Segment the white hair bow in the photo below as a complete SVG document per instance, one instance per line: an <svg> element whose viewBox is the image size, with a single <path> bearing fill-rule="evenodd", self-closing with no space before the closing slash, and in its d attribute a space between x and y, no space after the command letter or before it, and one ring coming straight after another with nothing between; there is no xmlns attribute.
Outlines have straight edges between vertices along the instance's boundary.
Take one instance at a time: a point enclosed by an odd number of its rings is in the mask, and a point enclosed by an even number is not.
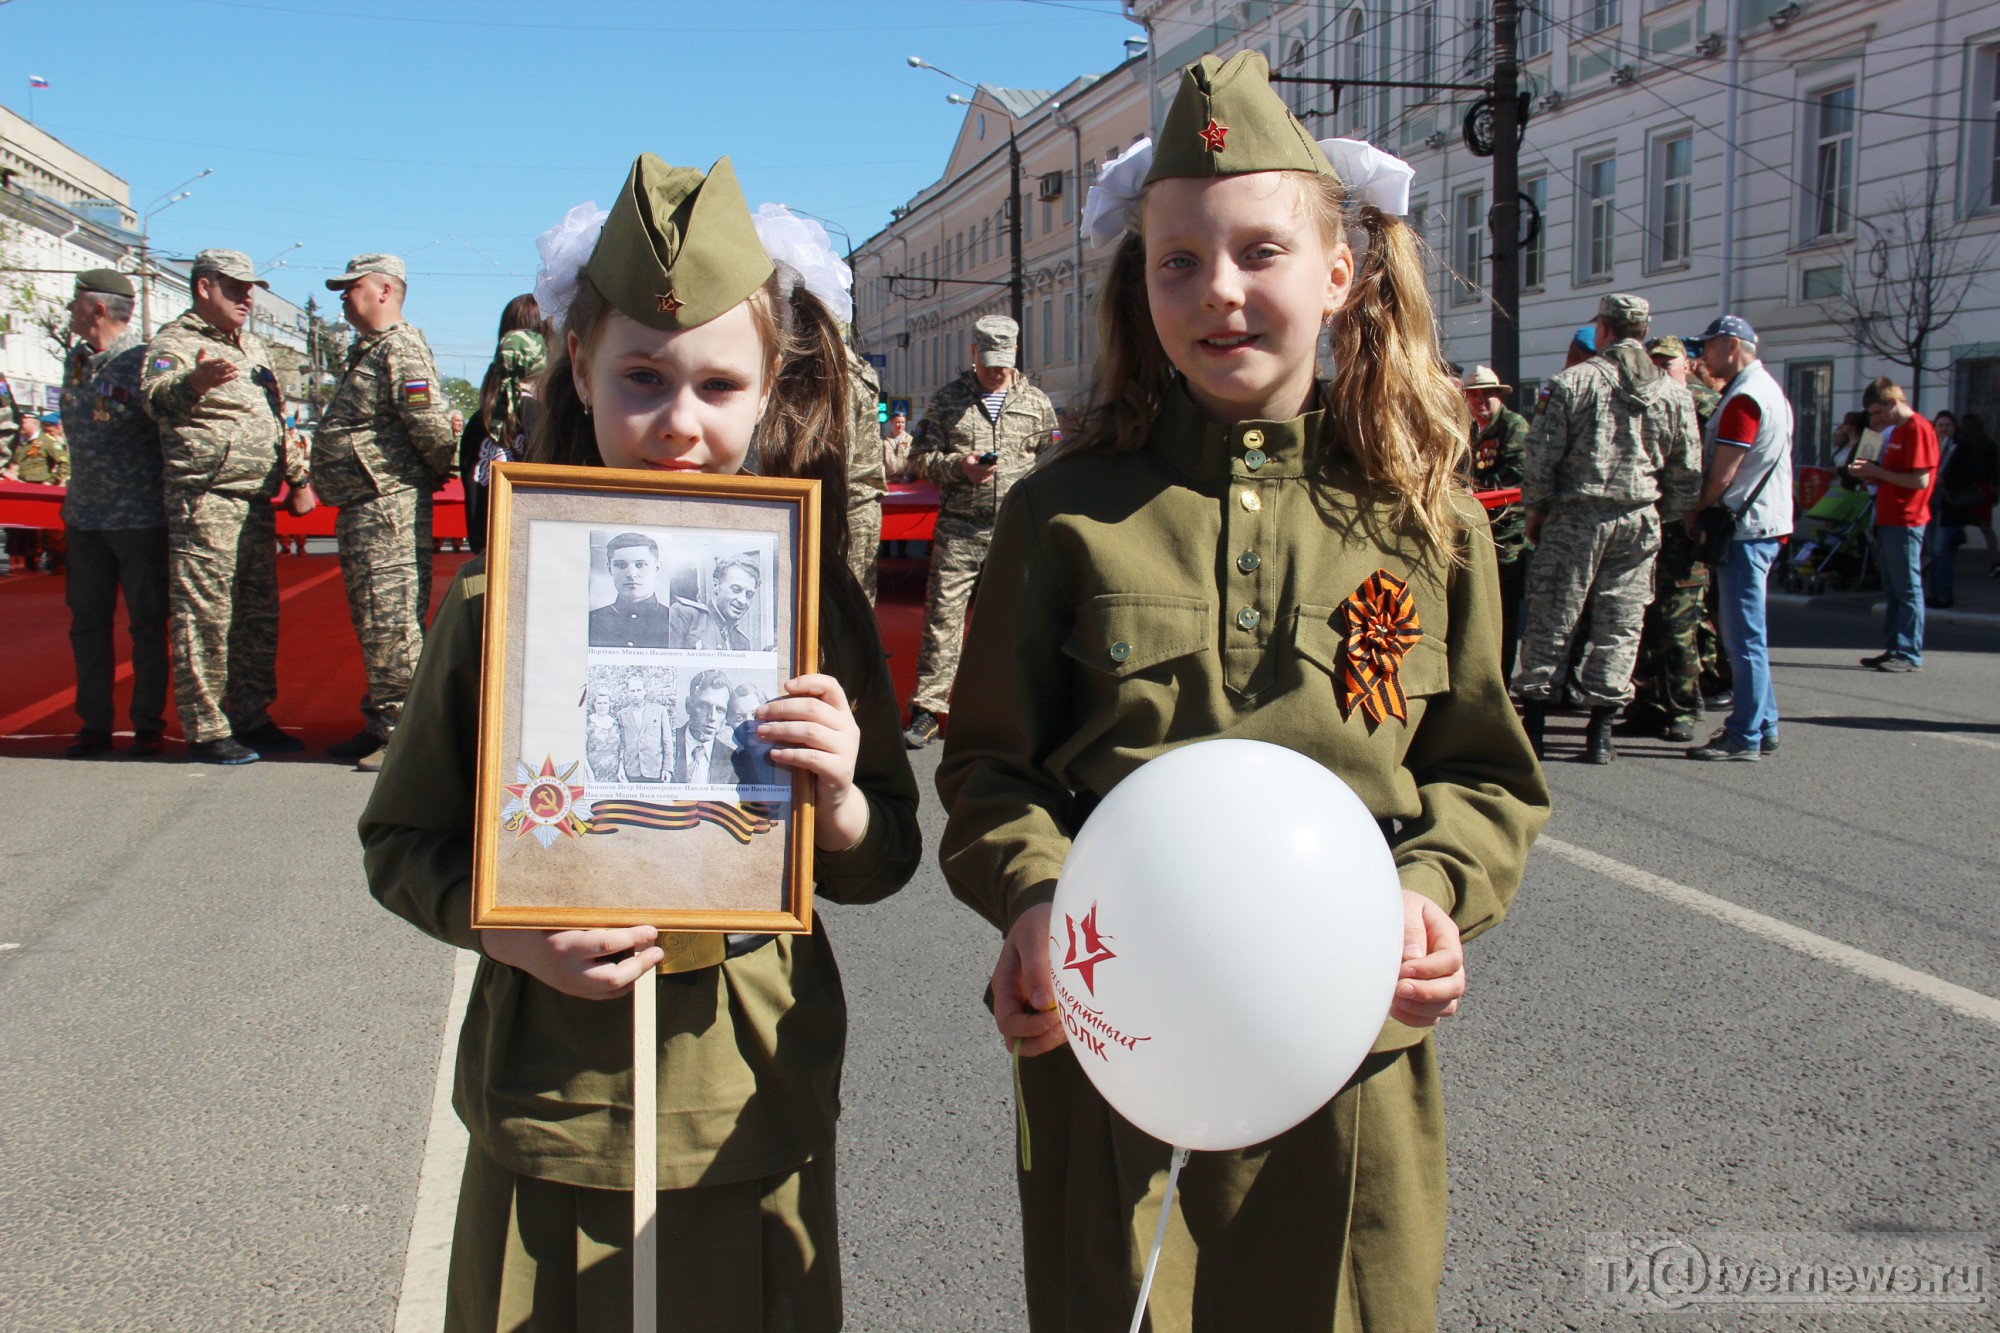
<svg viewBox="0 0 2000 1333"><path fill-rule="evenodd" d="M1155 150L1151 139L1141 139L1123 154L1106 165L1087 194L1081 225L1085 237L1094 247L1111 242L1135 226L1140 196ZM1407 215L1414 169L1406 162L1363 141L1341 138L1318 141L1354 203L1373 206L1383 213Z"/></svg>
<svg viewBox="0 0 2000 1333"><path fill-rule="evenodd" d="M828 233L818 221L797 216L780 204L766 203L760 206L752 219L765 250L778 269L787 289L801 283L843 324L852 323L852 269L834 253Z"/></svg>
<svg viewBox="0 0 2000 1333"><path fill-rule="evenodd" d="M589 201L570 208L560 223L538 236L536 243L540 258L534 289L541 315L559 330L576 293L579 277L594 249L609 213Z"/></svg>

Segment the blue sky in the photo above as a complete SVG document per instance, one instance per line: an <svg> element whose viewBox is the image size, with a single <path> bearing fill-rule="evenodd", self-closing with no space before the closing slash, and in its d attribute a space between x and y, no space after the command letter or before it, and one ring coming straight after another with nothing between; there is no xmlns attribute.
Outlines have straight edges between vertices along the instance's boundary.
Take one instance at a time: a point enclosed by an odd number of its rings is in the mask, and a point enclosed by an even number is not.
<svg viewBox="0 0 2000 1333"><path fill-rule="evenodd" d="M412 271L408 318L427 331L444 374L479 378L502 304L532 286L536 235L585 198L608 205L638 151L699 167L730 154L752 205L773 199L837 220L859 244L940 172L963 113L944 100L957 86L905 63L913 53L972 81L1049 89L1120 62L1124 37L1139 35L1112 0L540 0L0 0L0 100L25 115L31 74L51 84L33 94L36 123L125 178L139 210L206 166L215 172L152 221L153 244L172 255L218 245L247 251L260 266L302 241L269 276L277 292L301 304L355 252L403 253Z"/></svg>

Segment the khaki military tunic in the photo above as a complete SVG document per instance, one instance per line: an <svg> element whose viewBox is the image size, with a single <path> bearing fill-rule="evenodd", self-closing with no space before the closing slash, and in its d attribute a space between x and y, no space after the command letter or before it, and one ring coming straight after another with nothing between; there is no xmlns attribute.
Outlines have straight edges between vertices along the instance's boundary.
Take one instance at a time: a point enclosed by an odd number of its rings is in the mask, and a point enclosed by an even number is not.
<svg viewBox="0 0 2000 1333"><path fill-rule="evenodd" d="M659 1174L664 1234L686 1241L678 1262L707 1265L725 1289L749 1265L783 1264L783 1257L757 1253L758 1228L683 1234L676 1219L712 1215L712 1189L745 1185L753 1219L765 1194L828 1189L824 1207L803 1196L794 1213L818 1254L837 1257L829 1188L846 1024L845 1002L821 915L809 935L783 936L714 967L659 978ZM582 1192L631 1189L630 1008L567 997L512 968L482 959L460 1041L454 1106L470 1130L483 1197L496 1208L544 1210L526 1218L460 1217L460 1234L485 1236L491 1267L472 1284L494 1301L498 1287L516 1291L525 1257L507 1237L550 1227L549 1207L575 1215L609 1215ZM483 561L467 564L439 607L405 712L359 826L370 889L379 901L426 932L463 949L479 948L471 923L471 866L484 590ZM814 856L815 893L841 904L880 901L907 883L920 858L916 785L898 734L898 711L873 620L852 618L830 588L822 599L822 665L848 687L862 731L855 781L869 799L870 827L857 847ZM838 1326L837 1281L830 1323L823 1307L797 1321L801 1330ZM703 1327L753 1329L772 1325L738 1311ZM573 1190L519 1189L516 1176ZM578 1238L578 1263L596 1251Z"/></svg>
<svg viewBox="0 0 2000 1333"><path fill-rule="evenodd" d="M882 515L880 506L887 487L883 441L877 417L881 386L872 366L849 348L850 425L848 445L848 490L849 564L871 605L875 601Z"/></svg>
<svg viewBox="0 0 2000 1333"><path fill-rule="evenodd" d="M1499 921L1519 885L1529 845L1548 815L1548 793L1501 681L1495 549L1476 501L1460 497L1465 564L1457 568L1390 526L1389 507L1325 434L1322 413L1287 422L1211 423L1177 390L1142 453L1068 458L1025 479L1004 507L973 623L937 786L950 811L939 858L952 892L1001 929L1051 897L1072 836L1093 804L1148 759L1185 742L1227 737L1269 741L1307 754L1341 775L1391 833L1403 885L1444 907L1468 939ZM1196 1155L1182 1178L1189 1203L1171 1236L1153 1306L1154 1329L1236 1329L1250 1310L1259 1329L1432 1328L1444 1240L1443 1113L1427 1034L1389 1021L1349 1088L1302 1125L1255 1151ZM1031 1326L1039 1331L1120 1328L1131 1312L1169 1150L1113 1114L1063 1050L1024 1063L1023 1080L1035 1169L1021 1175ZM1345 647L1337 607L1380 569L1408 583L1424 635L1400 665L1408 721L1341 715L1335 682Z"/></svg>

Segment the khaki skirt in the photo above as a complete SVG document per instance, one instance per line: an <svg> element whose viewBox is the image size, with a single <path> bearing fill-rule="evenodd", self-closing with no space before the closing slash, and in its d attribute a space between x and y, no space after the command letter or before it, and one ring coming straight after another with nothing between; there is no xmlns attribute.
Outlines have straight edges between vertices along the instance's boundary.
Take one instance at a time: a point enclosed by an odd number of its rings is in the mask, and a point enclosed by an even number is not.
<svg viewBox="0 0 2000 1333"><path fill-rule="evenodd" d="M1411 1048L1372 1055L1333 1101L1285 1135L1246 1150L1193 1154L1184 1170L1149 1304L1152 1333L1228 1333L1252 1327L1263 1333L1434 1333L1443 1262L1446 1211L1445 1118L1432 1037ZM1110 1109L1065 1047L1020 1063L1033 1169L1019 1173L1030 1328L1036 1333L1123 1333L1128 1328L1163 1198L1170 1151Z"/></svg>
<svg viewBox="0 0 2000 1333"><path fill-rule="evenodd" d="M578 1187L515 1174L473 1146L466 1158L450 1261L446 1329L450 1333L629 1333L631 1329L631 1198L628 1192ZM830 1154L791 1172L751 1181L659 1192L659 1306L662 1328L780 1333L831 1333L843 1325L833 1163Z"/></svg>

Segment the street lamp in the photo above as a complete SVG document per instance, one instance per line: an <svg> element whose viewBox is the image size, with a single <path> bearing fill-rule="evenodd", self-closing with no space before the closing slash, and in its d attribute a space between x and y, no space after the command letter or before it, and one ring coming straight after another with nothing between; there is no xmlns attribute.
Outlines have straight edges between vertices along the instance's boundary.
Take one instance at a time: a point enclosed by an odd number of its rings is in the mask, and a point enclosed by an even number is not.
<svg viewBox="0 0 2000 1333"><path fill-rule="evenodd" d="M298 241L281 251L259 267L258 272L263 273L286 266L285 256L303 247L306 242Z"/></svg>
<svg viewBox="0 0 2000 1333"><path fill-rule="evenodd" d="M149 253L149 231L151 218L158 213L189 197L192 193L187 187L211 174L213 168L205 168L155 199L141 217L141 254L140 258L142 325L142 338L149 342L151 337L150 310L150 285L151 273Z"/></svg>
<svg viewBox="0 0 2000 1333"><path fill-rule="evenodd" d="M1025 322L1024 301L1025 283L1023 249L1023 228L1024 214L1021 187L1021 161L1016 134L1015 118L1010 110L1008 140L1010 183L1009 219L1010 249L1010 312L1018 328ZM906 59L910 67L929 70L972 90L976 97L981 87L932 64L914 54ZM971 105L971 100L954 93L947 99L954 104Z"/></svg>

